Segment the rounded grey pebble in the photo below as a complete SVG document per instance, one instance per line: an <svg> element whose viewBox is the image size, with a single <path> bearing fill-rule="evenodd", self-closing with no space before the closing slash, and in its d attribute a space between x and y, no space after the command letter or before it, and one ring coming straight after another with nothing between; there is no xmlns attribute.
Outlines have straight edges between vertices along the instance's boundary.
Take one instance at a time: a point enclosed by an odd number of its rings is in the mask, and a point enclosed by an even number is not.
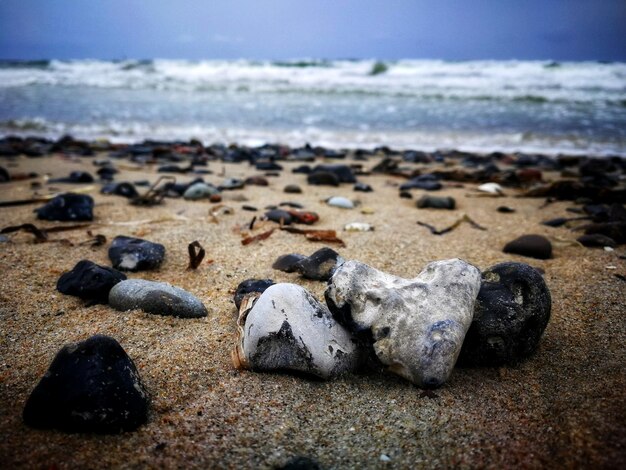
<svg viewBox="0 0 626 470"><path fill-rule="evenodd" d="M195 318L207 316L207 310L200 300L185 290L173 286L167 283L150 281L138 279L133 279L120 282L113 287L109 294L109 304L114 308L121 311L140 309L148 313L173 316L184 318Z"/></svg>

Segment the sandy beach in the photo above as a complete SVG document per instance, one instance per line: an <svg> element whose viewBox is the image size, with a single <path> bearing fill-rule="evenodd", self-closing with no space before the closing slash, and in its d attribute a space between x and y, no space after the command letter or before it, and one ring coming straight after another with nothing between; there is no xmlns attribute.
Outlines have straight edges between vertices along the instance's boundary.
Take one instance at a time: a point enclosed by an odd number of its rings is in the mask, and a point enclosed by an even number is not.
<svg viewBox="0 0 626 470"><path fill-rule="evenodd" d="M86 228L50 234L50 242L37 244L29 233L10 234L0 245L0 464L4 468L268 468L284 465L293 456L309 456L323 468L615 468L626 465L626 325L625 282L614 274L626 275L625 245L610 251L582 247L569 227L546 227L539 222L566 215L573 202L517 197L523 190L505 188L506 197L477 197L474 183L456 184L445 183L437 195L452 196L458 203L454 211L415 208L415 202L425 191L412 190L413 199L398 198L398 185L406 180L382 173L358 177L375 189L370 193L355 192L350 183L336 187L307 185L305 175L290 172L302 162L280 162L284 169L279 176L268 176L269 186L247 185L243 190L225 191L221 204L233 212L210 214L219 204L170 198L154 208L133 206L125 198L100 194L100 185L43 184L38 194L58 193L83 188L95 199L94 219ZM278 256L289 253L309 254L326 245L277 229L268 239L243 246L241 230L267 206L295 200L321 216L315 228L336 230L346 246L328 245L347 259L355 259L397 276L415 277L429 261L459 257L482 269L513 259L541 269L552 296L552 316L536 354L518 366L495 368L456 368L446 385L429 393L385 371L345 375L327 382L287 374L238 371L232 365L230 353L234 345L237 313L231 296L240 282L251 277L300 284L322 301L325 284L275 270L270 266ZM61 347L99 333L116 338L136 364L152 401L149 422L134 432L106 436L31 429L21 422L24 403ZM83 258L110 267L106 249L115 235L129 235L161 243L167 248L165 261L158 270L132 273L128 277L168 282L197 296L210 312L205 319L185 319L153 315L139 311L119 312L106 305L85 307L82 300L56 291L57 278ZM11 173L35 172L59 178L77 170L95 172L93 157L68 157L58 154L41 158L17 157L0 161ZM546 235L554 244L553 259L539 260L502 253L502 247L513 238L530 233ZM0 208L1 227L32 223L43 229L63 223L37 220L33 210L43 204ZM227 177L243 178L264 173L249 165L210 161L205 180L217 184ZM120 160L116 181L157 180L156 165L137 166ZM0 201L31 198L36 179L0 184ZM417 220L443 229L465 214L487 230L480 231L465 223L442 237L431 234ZM206 250L206 258L196 271L188 271L187 245L196 239ZM326 206L324 199L337 195L361 202L354 210ZM374 232L343 232L344 224L363 221L375 226ZM108 239L104 246L89 247L87 229ZM339 163L358 163L370 170L382 157L375 156L364 162L347 159ZM284 194L283 187L294 182L303 188L303 194ZM407 167L431 170L444 165L405 163ZM496 208L505 205L515 209L514 214L499 213ZM176 175L178 182L189 182L198 175ZM273 227L273 222L262 222L254 234ZM557 172L544 172L544 181L559 179ZM256 206L258 212L243 211L242 205Z"/></svg>

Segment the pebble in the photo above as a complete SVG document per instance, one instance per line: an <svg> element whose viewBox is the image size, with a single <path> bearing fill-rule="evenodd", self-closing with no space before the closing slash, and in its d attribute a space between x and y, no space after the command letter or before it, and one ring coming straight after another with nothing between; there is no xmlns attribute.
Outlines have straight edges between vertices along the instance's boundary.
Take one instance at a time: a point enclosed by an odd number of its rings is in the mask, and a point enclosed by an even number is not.
<svg viewBox="0 0 626 470"><path fill-rule="evenodd" d="M269 186L269 183L267 179L261 176L251 176L247 178L244 182L246 185L267 186Z"/></svg>
<svg viewBox="0 0 626 470"><path fill-rule="evenodd" d="M490 182L479 185L477 188L478 191L489 194L498 195L503 195L504 193L502 186L497 183L491 182Z"/></svg>
<svg viewBox="0 0 626 470"><path fill-rule="evenodd" d="M318 185L339 186L340 182L339 178L335 173L329 172L320 172L316 173L312 173L308 174L307 179L307 183L311 185Z"/></svg>
<svg viewBox="0 0 626 470"><path fill-rule="evenodd" d="M333 196L326 200L326 203L331 206L336 207L347 209L353 209L354 207L354 203L350 200L344 197L338 196Z"/></svg>
<svg viewBox="0 0 626 470"><path fill-rule="evenodd" d="M121 311L140 309L148 313L186 318L195 318L207 316L207 310L201 301L187 291L163 282L157 282L138 279L129 279L116 284L109 293L109 304L114 308Z"/></svg>
<svg viewBox="0 0 626 470"><path fill-rule="evenodd" d="M283 465L275 468L277 470L322 470L322 468L318 462L308 457L302 456L293 457Z"/></svg>
<svg viewBox="0 0 626 470"><path fill-rule="evenodd" d="M241 189L244 187L245 183L243 180L234 178L230 178L225 180L218 186L219 191Z"/></svg>
<svg viewBox="0 0 626 470"><path fill-rule="evenodd" d="M266 212L265 217L269 220L277 223L281 223L284 225L289 225L293 222L293 218L290 213L284 210L278 209L274 209Z"/></svg>
<svg viewBox="0 0 626 470"><path fill-rule="evenodd" d="M308 257L300 254L288 254L279 256L276 260L272 265L272 268L278 270L288 273L297 272L296 264Z"/></svg>
<svg viewBox="0 0 626 470"><path fill-rule="evenodd" d="M344 227L344 231L353 232L361 232L374 231L374 226L368 223L357 222L353 222L353 223L346 224Z"/></svg>
<svg viewBox="0 0 626 470"><path fill-rule="evenodd" d="M303 192L300 186L294 184L290 184L285 186L283 191L286 193L295 194L299 194Z"/></svg>
<svg viewBox="0 0 626 470"><path fill-rule="evenodd" d="M138 238L123 236L117 236L112 242L108 254L114 268L126 271L137 271L155 269L162 263L165 255L165 248L163 245Z"/></svg>
<svg viewBox="0 0 626 470"><path fill-rule="evenodd" d="M418 176L401 185L399 189L402 191L412 189L420 189L424 190L433 191L439 190L442 188L442 184L438 180L436 176L429 174Z"/></svg>
<svg viewBox="0 0 626 470"><path fill-rule="evenodd" d="M353 189L354 191L363 192L373 192L373 188L368 184L359 182L354 185Z"/></svg>
<svg viewBox="0 0 626 470"><path fill-rule="evenodd" d="M577 238L577 241L586 247L608 247L613 248L617 247L617 243L611 238L607 236L597 233L593 234L583 235Z"/></svg>
<svg viewBox="0 0 626 470"><path fill-rule="evenodd" d="M524 235L509 242L504 246L503 251L505 253L515 254L538 259L549 259L552 255L552 244L547 238L541 235L531 234L529 235Z"/></svg>
<svg viewBox="0 0 626 470"><path fill-rule="evenodd" d="M39 219L57 221L89 221L93 220L93 212L94 202L92 196L73 193L65 193L55 197L42 207L35 210Z"/></svg>
<svg viewBox="0 0 626 470"><path fill-rule="evenodd" d="M419 386L429 388L441 386L447 380L453 369L468 329L472 321L475 301L481 285L480 270L459 258L429 263L415 279L405 279L383 272L357 261L347 261L337 268L329 281L325 295L327 303L336 320L353 332L370 332L376 357L392 371Z"/></svg>
<svg viewBox="0 0 626 470"><path fill-rule="evenodd" d="M131 199L139 196L138 192L132 183L124 182L117 183L110 183L103 186L101 190L101 194L108 194L117 195Z"/></svg>
<svg viewBox="0 0 626 470"><path fill-rule="evenodd" d="M542 335L550 319L551 307L551 295L542 275L526 263L506 262L493 266L482 273L482 281L474 310L474 316L464 342L458 361L459 365L480 366L498 366L518 363L529 356L536 350Z"/></svg>
<svg viewBox="0 0 626 470"><path fill-rule="evenodd" d="M512 213L516 212L515 209L511 208L507 206L499 206L497 209L498 212L503 213Z"/></svg>
<svg viewBox="0 0 626 470"><path fill-rule="evenodd" d="M109 292L112 287L121 281L126 280L126 275L112 268L98 265L88 260L80 260L71 271L66 272L61 275L57 282L57 290L62 293L68 295L76 296L82 299L98 303L107 304Z"/></svg>
<svg viewBox="0 0 626 470"><path fill-rule="evenodd" d="M411 199L413 198L412 193L411 195L410 191L404 190L406 191L400 191L399 196L401 197L399 198Z"/></svg>
<svg viewBox="0 0 626 470"><path fill-rule="evenodd" d="M1 167L0 168L0 183L4 183L10 181L11 178L9 173L5 168Z"/></svg>
<svg viewBox="0 0 626 470"><path fill-rule="evenodd" d="M313 175L317 173L331 173L337 176L339 183L356 183L356 179L352 170L349 166L340 164L333 165L325 164L321 164L313 168L312 173Z"/></svg>
<svg viewBox="0 0 626 470"><path fill-rule="evenodd" d="M82 171L72 171L68 177L59 178L51 179L47 182L52 183L68 183L72 184L93 183L94 179L90 173Z"/></svg>
<svg viewBox="0 0 626 470"><path fill-rule="evenodd" d="M418 208L426 208L441 209L454 210L456 206L456 202L454 198L450 197L440 197L424 195L418 200L416 204Z"/></svg>
<svg viewBox="0 0 626 470"><path fill-rule="evenodd" d="M234 295L233 300L236 306L237 310L239 310L242 301L245 295L252 292L256 292L261 293L265 291L270 286L275 284L272 279L248 279L241 282L237 287Z"/></svg>
<svg viewBox="0 0 626 470"><path fill-rule="evenodd" d="M282 283L269 286L255 301L251 309L242 308L238 321L238 341L232 357L236 368L263 371L288 370L309 374L325 379L353 370L357 365L359 352L349 332L335 321L327 307L316 300L307 290L295 284Z"/></svg>
<svg viewBox="0 0 626 470"><path fill-rule="evenodd" d="M184 199L189 200L197 200L201 199L208 198L213 195L219 194L219 190L215 187L206 183L202 182L197 182L192 184L186 188L183 194Z"/></svg>
<svg viewBox="0 0 626 470"><path fill-rule="evenodd" d="M111 337L96 335L82 342L65 346L58 352L46 373L29 396L23 411L23 422L30 427L48 429L52 428L67 432L75 432L111 434L134 430L146 422L148 418L149 396L132 361L119 343Z"/></svg>
<svg viewBox="0 0 626 470"><path fill-rule="evenodd" d="M343 258L337 252L330 248L325 247L318 250L309 256L302 259L295 266L295 270L307 279L322 281L327 281L332 275L335 269L344 262Z"/></svg>

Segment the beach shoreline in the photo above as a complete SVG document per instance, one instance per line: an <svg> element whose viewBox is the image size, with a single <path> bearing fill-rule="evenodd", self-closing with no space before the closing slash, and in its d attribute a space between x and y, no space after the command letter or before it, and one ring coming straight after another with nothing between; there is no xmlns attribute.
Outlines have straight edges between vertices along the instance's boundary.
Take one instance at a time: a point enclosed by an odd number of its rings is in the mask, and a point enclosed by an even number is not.
<svg viewBox="0 0 626 470"><path fill-rule="evenodd" d="M505 197L480 197L476 182L444 180L438 195L455 197L458 205L454 211L415 208L415 201L427 192L413 188L411 200L398 197L399 185L408 180L403 171L475 171L486 165L463 166L472 155L459 153L417 162L403 160L405 152L348 152L343 158L307 149L314 161L289 159L299 152L284 146L273 160L284 168L271 176L247 162L224 161L204 148L205 164L195 167L212 173L175 173L178 182L188 183L198 176L217 185L225 179L263 175L269 186L247 185L241 190L223 191L221 203L168 198L155 207L132 206L126 198L100 194L100 182L83 184L47 183L43 175L58 179L74 171L96 172L95 160L108 158L119 171L114 181L156 180L171 153L181 160L168 162L183 168L194 156L192 142L169 146L170 154L146 151L145 158L109 157L120 148L101 148L90 142L91 157L61 150L35 159L24 156L0 157L0 165L14 175L41 175L0 184L0 202L81 189L95 199L94 221L84 228L50 235L51 243L34 243L32 234L17 232L0 244L0 320L3 332L0 342L0 461L8 468L56 467L131 468L273 468L300 454L314 459L324 468L505 468L620 467L626 462L626 329L623 280L614 274L626 275L623 244L612 251L586 248L575 242L577 234L565 226L556 228L540 225L545 220L566 216L574 201L521 197L531 184L504 187ZM325 245L279 229L265 240L242 246L242 233L254 217L282 201L296 201L321 216L314 228L335 230L346 246L328 245L347 259L355 259L402 277L415 277L429 261L460 257L482 270L502 261L520 261L542 270L552 296L552 316L536 354L519 365L495 368L456 368L445 386L429 394L391 373L350 374L325 382L284 374L235 370L229 355L235 343L237 313L231 297L240 281L255 278L300 284L322 301L325 284L271 269L274 259L286 253L310 254ZM86 339L93 334L107 334L118 340L135 363L152 399L149 422L134 432L108 436L72 434L27 428L20 418L24 403L62 345ZM59 276L84 258L108 267L107 246L90 247L87 230L111 240L117 235L135 236L164 244L167 259L158 270L132 273L128 277L167 282L193 293L210 311L205 319L184 319L146 314L140 311L118 312L106 305L86 307L79 299L59 293L55 288ZM306 174L291 173L297 166L322 163L360 165L359 181L371 185L374 192L355 192L351 183L335 187L307 185ZM554 256L542 261L501 252L504 244L528 232L544 235L553 242ZM42 203L0 208L2 227L32 223L43 229L63 223L36 220L33 210ZM208 252L198 270L188 271L187 245L196 239ZM492 155L474 157L518 173L520 155ZM433 235L417 221L443 229L466 214L486 231L464 224L442 236ZM355 210L330 207L322 201L333 195L360 201ZM542 159L535 160L544 182L563 180L562 171L541 167ZM400 160L399 170L379 174L370 171L386 158ZM351 222L368 222L376 228L371 232L345 232L342 227ZM303 194L284 194L286 184L299 184ZM261 222L254 233L273 227L272 222ZM514 213L497 212L499 206L513 207ZM244 211L243 205L256 206L257 212ZM216 210L220 204L233 213Z"/></svg>

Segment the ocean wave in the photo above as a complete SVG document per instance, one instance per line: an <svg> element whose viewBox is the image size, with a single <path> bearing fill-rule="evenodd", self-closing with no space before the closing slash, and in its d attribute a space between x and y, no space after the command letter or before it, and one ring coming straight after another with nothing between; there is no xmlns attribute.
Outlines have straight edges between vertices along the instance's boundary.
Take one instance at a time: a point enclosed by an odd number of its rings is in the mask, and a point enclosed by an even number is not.
<svg viewBox="0 0 626 470"><path fill-rule="evenodd" d="M616 155L626 156L626 139L590 138L573 134L561 135L549 135L539 131L519 132L479 132L444 130L413 131L360 129L341 130L320 128L310 125L297 128L267 128L200 125L192 123L161 123L110 121L95 123L74 123L50 121L42 118L0 121L0 135L38 136L57 139L66 133L82 139L108 139L113 142L132 143L148 139L159 140L181 140L198 139L207 144L220 143L225 144L236 143L244 145L256 146L268 143L280 143L295 146L301 146L307 143L334 148L374 148L380 146L388 146L393 148L432 151L439 149L453 149L482 153L497 151L539 153L550 155L566 154L599 156Z"/></svg>
<svg viewBox="0 0 626 470"><path fill-rule="evenodd" d="M0 62L0 88L13 88L39 86L54 87L78 87L185 92L195 93L214 92L274 94L282 93L389 96L431 99L508 100L539 103L551 101L614 104L620 105L626 98L626 63L601 64L588 62L578 63L561 63L556 67L547 67L546 62L528 61L480 61L458 62L405 60L380 62L375 60L343 61L308 60L280 61L281 62L237 60L231 61L135 60L111 61L86 60L72 61Z"/></svg>

